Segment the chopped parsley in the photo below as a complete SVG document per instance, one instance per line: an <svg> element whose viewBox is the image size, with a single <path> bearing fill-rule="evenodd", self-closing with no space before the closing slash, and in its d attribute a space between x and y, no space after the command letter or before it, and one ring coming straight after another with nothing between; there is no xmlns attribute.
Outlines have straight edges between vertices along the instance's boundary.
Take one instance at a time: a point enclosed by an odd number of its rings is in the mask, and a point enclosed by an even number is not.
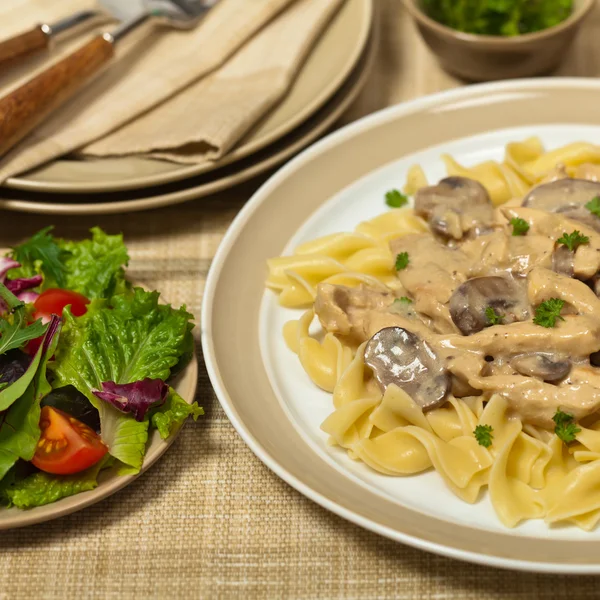
<svg viewBox="0 0 600 600"><path fill-rule="evenodd" d="M492 445L493 435L493 430L492 426L488 425L477 425L473 433L479 445L488 448Z"/></svg>
<svg viewBox="0 0 600 600"><path fill-rule="evenodd" d="M600 217L600 196L595 196L591 201L586 204L585 205L585 209L586 208L593 214Z"/></svg>
<svg viewBox="0 0 600 600"><path fill-rule="evenodd" d="M388 207L395 208L399 208L406 205L408 202L408 197L400 192L396 189L388 191L385 195L385 200Z"/></svg>
<svg viewBox="0 0 600 600"><path fill-rule="evenodd" d="M399 253L396 257L395 265L395 269L398 271L405 269L408 266L409 262L409 257L407 252L401 252L403 253Z"/></svg>
<svg viewBox="0 0 600 600"><path fill-rule="evenodd" d="M556 298L552 298L544 302L543 302L536 308L533 322L538 325L549 328L555 326L557 319L564 320L560 313L566 301Z"/></svg>
<svg viewBox="0 0 600 600"><path fill-rule="evenodd" d="M562 237L557 240L557 243L566 245L570 251L575 251L579 245L586 244L589 242L589 237L583 235L577 230L576 230L569 234L565 232Z"/></svg>
<svg viewBox="0 0 600 600"><path fill-rule="evenodd" d="M485 313L487 320L490 325L497 325L502 323L503 317L497 314L495 310L490 306L488 306L485 311Z"/></svg>
<svg viewBox="0 0 600 600"><path fill-rule="evenodd" d="M563 442L568 443L573 442L576 438L576 434L580 432L581 430L574 421L574 415L563 412L559 409L554 416L553 420L555 423L555 433Z"/></svg>
<svg viewBox="0 0 600 600"><path fill-rule="evenodd" d="M520 218L514 218L510 220L510 224L512 225L513 229L512 236L518 236L525 235L530 227L528 223L524 219Z"/></svg>
<svg viewBox="0 0 600 600"><path fill-rule="evenodd" d="M412 302L413 301L409 298L405 296L404 296L400 298L396 298L394 301L394 304L411 304Z"/></svg>

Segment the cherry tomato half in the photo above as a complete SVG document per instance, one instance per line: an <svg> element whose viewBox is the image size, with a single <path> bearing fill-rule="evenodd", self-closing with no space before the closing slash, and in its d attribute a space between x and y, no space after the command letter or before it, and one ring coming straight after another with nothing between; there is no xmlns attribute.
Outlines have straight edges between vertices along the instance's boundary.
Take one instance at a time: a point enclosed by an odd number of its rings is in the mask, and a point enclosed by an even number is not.
<svg viewBox="0 0 600 600"><path fill-rule="evenodd" d="M87 306L91 301L80 293L67 290L52 288L41 293L34 303L35 311L33 317L36 320L41 318L45 322L49 321L52 314L61 316L65 307L70 305L72 314L77 317L81 316L87 312Z"/></svg>
<svg viewBox="0 0 600 600"><path fill-rule="evenodd" d="M63 311L66 306L71 306L71 311L73 315L77 317L81 316L87 312L87 304L91 303L88 298L76 292L61 289L51 288L41 293L34 303L34 308L33 321L41 319L43 323L49 322L53 313L61 317ZM43 337L29 340L24 350L31 356L35 355L42 341Z"/></svg>
<svg viewBox="0 0 600 600"><path fill-rule="evenodd" d="M41 411L40 426L42 433L32 463L39 469L48 473L63 475L78 473L94 465L108 452L108 448L91 428L61 410L48 406L44 406Z"/></svg>

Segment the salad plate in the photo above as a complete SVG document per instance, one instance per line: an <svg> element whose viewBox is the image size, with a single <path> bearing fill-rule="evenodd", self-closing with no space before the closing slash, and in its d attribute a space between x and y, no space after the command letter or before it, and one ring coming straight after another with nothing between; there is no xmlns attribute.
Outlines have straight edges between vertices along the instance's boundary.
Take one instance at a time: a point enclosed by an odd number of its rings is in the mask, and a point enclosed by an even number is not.
<svg viewBox="0 0 600 600"><path fill-rule="evenodd" d="M126 486L153 465L170 447L188 417L198 418L203 412L195 400L198 370L191 333L191 316L184 307L177 309L161 302L159 294L137 286L126 279L127 250L120 235L109 235L94 227L89 239L73 241L54 237L49 227L11 250L0 252L0 294L2 298L0 369L0 530L18 528L61 517L96 503Z"/></svg>
<svg viewBox="0 0 600 600"><path fill-rule="evenodd" d="M490 194L497 205L520 195L510 186L524 185L530 173L526 168L514 179L504 157L518 147L554 167L561 161L575 169L596 158L600 127L596 106L600 93L600 84L592 79L544 79L486 84L435 95L380 111L342 129L309 148L274 175L255 195L236 218L217 253L208 279L202 317L202 344L209 374L223 408L246 443L268 467L303 494L344 518L387 537L430 552L490 566L538 572L600 574L600 530L590 521L583 525L575 519L556 525L551 518L499 519L487 495L475 496L468 504L454 496L435 470L399 478L369 468L356 445L352 456L340 448L329 416L333 409L331 394L318 387L306 356L301 357L303 368L294 353L296 335L318 335L312 324L303 334L298 321L304 312L290 306L310 290L317 275L307 267L317 249L333 243L339 261L376 232L390 233L379 216L390 210L385 203L386 192L396 189L413 193L417 179L434 183L450 174L504 182L511 190L491 189ZM282 307L273 291L265 289L271 258L290 255L297 249L304 261L294 263L303 275L289 288ZM342 246L336 233L357 231L349 246ZM581 501L590 508L598 505L593 486ZM228 300L242 287L245 302L232 305ZM278 259L286 276L292 271L291 259ZM339 284L348 281L344 269L335 275ZM265 236L264 222L278 223ZM347 362L344 354L339 355L338 370ZM578 505L574 494L571 516L576 515ZM244 343L231 345L233 335ZM256 398L260 398L261 410L256 411ZM546 154L531 148L544 146ZM334 263L320 263L323 270ZM414 220L410 226L423 227Z"/></svg>

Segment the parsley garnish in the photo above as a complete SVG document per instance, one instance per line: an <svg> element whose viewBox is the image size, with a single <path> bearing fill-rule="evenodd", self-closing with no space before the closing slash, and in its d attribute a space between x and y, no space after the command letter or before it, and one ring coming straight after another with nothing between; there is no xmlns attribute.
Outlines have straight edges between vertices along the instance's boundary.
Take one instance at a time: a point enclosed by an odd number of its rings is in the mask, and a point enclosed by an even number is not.
<svg viewBox="0 0 600 600"><path fill-rule="evenodd" d="M600 196L595 196L591 201L586 204L585 205L585 209L586 208L593 214L600 217Z"/></svg>
<svg viewBox="0 0 600 600"><path fill-rule="evenodd" d="M493 435L493 430L492 426L488 425L477 425L473 433L479 445L488 448L492 445Z"/></svg>
<svg viewBox="0 0 600 600"><path fill-rule="evenodd" d="M404 252L400 253L396 256L395 267L397 271L405 269L408 266L409 262L409 257L407 252Z"/></svg>
<svg viewBox="0 0 600 600"><path fill-rule="evenodd" d="M25 313L25 305L21 302L8 290L4 284L0 283L0 298L8 305L9 312L0 317L0 355L4 354L11 350L21 348L27 341L40 337L45 333L46 327L41 320L37 320L34 324L28 325Z"/></svg>
<svg viewBox="0 0 600 600"><path fill-rule="evenodd" d="M37 261L41 261L44 273L54 280L59 287L66 287L65 266L61 258L66 254L64 250L60 248L51 234L53 227L50 226L43 229L37 233L27 241L13 249L13 256L15 260L23 264L33 264Z"/></svg>
<svg viewBox="0 0 600 600"><path fill-rule="evenodd" d="M557 240L557 243L566 245L570 251L575 251L578 246L589 242L589 237L582 235L577 229L570 234L564 233L562 237Z"/></svg>
<svg viewBox="0 0 600 600"><path fill-rule="evenodd" d="M544 302L543 302L536 308L533 322L538 325L549 328L555 326L557 319L564 320L560 313L566 301L556 298L552 298Z"/></svg>
<svg viewBox="0 0 600 600"><path fill-rule="evenodd" d="M400 208L408 203L408 197L403 194L396 189L388 191L385 195L385 200L387 205L392 208Z"/></svg>
<svg viewBox="0 0 600 600"><path fill-rule="evenodd" d="M576 438L576 434L580 432L581 430L574 421L574 415L562 412L559 408L554 416L552 420L556 423L555 430L556 435L564 442L567 443L573 442Z"/></svg>
<svg viewBox="0 0 600 600"><path fill-rule="evenodd" d="M495 310L490 306L488 306L485 311L485 314L489 324L493 326L494 325L501 324L503 317L497 314Z"/></svg>
<svg viewBox="0 0 600 600"><path fill-rule="evenodd" d="M510 220L510 224L512 225L513 229L512 235L515 236L525 235L530 227L528 223L524 219L520 218L514 218Z"/></svg>
<svg viewBox="0 0 600 600"><path fill-rule="evenodd" d="M394 301L394 304L411 304L412 302L413 301L409 298L405 296L404 297L398 298L397 297Z"/></svg>

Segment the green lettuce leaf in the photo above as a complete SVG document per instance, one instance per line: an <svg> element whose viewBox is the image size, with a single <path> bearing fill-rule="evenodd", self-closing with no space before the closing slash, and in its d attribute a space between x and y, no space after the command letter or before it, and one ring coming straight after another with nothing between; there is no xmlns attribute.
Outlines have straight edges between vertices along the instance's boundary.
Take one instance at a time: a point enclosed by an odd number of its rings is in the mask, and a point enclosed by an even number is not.
<svg viewBox="0 0 600 600"><path fill-rule="evenodd" d="M64 287L82 294L91 299L98 298L109 298L114 294L124 293L127 286L123 266L128 264L129 258L122 235L108 235L98 227L91 228L92 239L77 242L71 241L59 240L59 245L65 252L66 259L64 260L66 280ZM43 288L55 287L53 280L46 280Z"/></svg>
<svg viewBox="0 0 600 600"><path fill-rule="evenodd" d="M177 310L167 305L159 305L159 293L136 288L131 292L113 297L109 306L103 301L92 301L85 316L76 318L67 310L62 314L65 321L60 346L51 367L55 375L54 388L72 385L87 397L100 413L102 439L108 445L111 455L137 471L142 465L148 434L148 420L139 423L130 415L124 414L109 404L98 399L91 391L102 389L102 382L130 383L149 378L167 380L172 369L186 350L186 338L191 317L184 307Z"/></svg>
<svg viewBox="0 0 600 600"><path fill-rule="evenodd" d="M19 458L28 461L32 460L40 435L39 421L41 412L40 405L41 399L51 391L51 387L46 378L46 369L48 361L55 353L59 338L60 330L60 321L56 318L50 324L39 352L43 353L39 362L37 370L31 382L21 397L16 400L8 409L0 413L0 481L6 474Z"/></svg>
<svg viewBox="0 0 600 600"><path fill-rule="evenodd" d="M173 388L170 388L165 404L158 409L154 413L151 418L151 423L159 432L162 439L166 439L176 432L179 427L181 427L185 420L190 416L196 421L204 412L203 408L198 406L197 402L190 404L185 401Z"/></svg>
<svg viewBox="0 0 600 600"><path fill-rule="evenodd" d="M79 493L95 489L98 484L98 476L100 471L106 467L110 466L110 462L103 459L87 470L73 475L65 476L59 476L41 472L37 472L21 479L17 477L8 475L0 484L0 503L10 506L15 506L21 509L27 509L42 506Z"/></svg>
<svg viewBox="0 0 600 600"><path fill-rule="evenodd" d="M13 249L11 256L21 264L20 268L10 270L8 275L10 279L29 277L41 273L44 277L42 290L58 287L78 292L91 299L100 298L109 298L114 294L122 293L127 289L124 268L128 263L129 259L122 235L108 235L98 227L91 229L92 239L77 241L55 238L50 234L51 228L47 228L37 233L29 240Z"/></svg>

